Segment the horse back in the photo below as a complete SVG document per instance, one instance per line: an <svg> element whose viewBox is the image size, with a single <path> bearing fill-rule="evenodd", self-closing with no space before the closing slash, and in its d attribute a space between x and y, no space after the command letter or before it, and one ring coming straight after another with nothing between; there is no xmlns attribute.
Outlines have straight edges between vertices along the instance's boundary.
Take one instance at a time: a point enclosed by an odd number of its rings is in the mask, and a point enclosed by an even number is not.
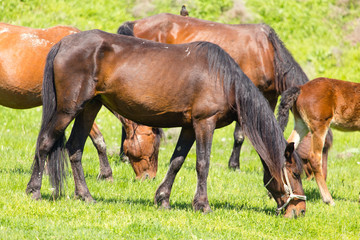
<svg viewBox="0 0 360 240"><path fill-rule="evenodd" d="M244 72L262 92L274 92L275 88L274 81L275 77L274 56L274 50L272 45L268 38L270 28L264 24L239 24L235 25L213 22L190 17L186 17L170 14L160 14L135 21L133 26L134 34L137 37L165 43L176 44L193 42L194 41L208 41L217 44L227 52L238 64Z"/></svg>
<svg viewBox="0 0 360 240"><path fill-rule="evenodd" d="M8 107L21 109L35 107L41 105L41 86L46 56L52 46L62 38L67 35L79 31L78 29L71 27L59 26L46 29L37 29L13 25L4 23L0 23L0 49L1 53L0 58L0 104Z"/></svg>
<svg viewBox="0 0 360 240"><path fill-rule="evenodd" d="M54 61L55 85L58 81L64 91L70 88L76 91L84 91L83 100L97 96L109 108L130 119L136 119L141 124L163 127L177 126L191 123L194 108L199 115L216 114L220 107L225 112L229 112L229 106L222 90L221 82L211 77L208 71L203 71L209 69L206 49L199 50L199 43L194 43L177 45L163 44L121 35L106 33L99 30L93 30L66 37L61 41L61 47ZM72 105L72 100L61 98L59 104L65 107ZM164 125L164 118L171 120ZM152 122L147 122L150 117Z"/></svg>

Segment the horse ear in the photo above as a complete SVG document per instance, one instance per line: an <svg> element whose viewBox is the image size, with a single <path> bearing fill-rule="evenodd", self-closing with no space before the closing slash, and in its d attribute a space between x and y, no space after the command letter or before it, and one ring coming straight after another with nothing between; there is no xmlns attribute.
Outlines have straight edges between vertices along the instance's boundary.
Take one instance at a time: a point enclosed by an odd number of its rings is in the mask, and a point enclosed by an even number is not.
<svg viewBox="0 0 360 240"><path fill-rule="evenodd" d="M285 155L286 161L291 162L292 160L292 158L291 157L294 151L294 142L291 142L287 144L285 151Z"/></svg>

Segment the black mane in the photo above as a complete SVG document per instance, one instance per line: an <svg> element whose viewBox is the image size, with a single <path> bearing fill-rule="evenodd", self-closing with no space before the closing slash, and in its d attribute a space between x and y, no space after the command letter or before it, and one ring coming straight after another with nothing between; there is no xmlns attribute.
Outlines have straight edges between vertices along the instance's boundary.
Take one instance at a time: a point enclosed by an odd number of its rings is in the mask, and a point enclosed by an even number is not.
<svg viewBox="0 0 360 240"><path fill-rule="evenodd" d="M281 170L284 165L285 159L284 154L287 143L271 109L268 102L259 90L243 72L234 60L222 49L217 45L207 42L200 42L198 45L198 52L202 49L207 52L209 67L209 71L218 72L213 76L218 76L223 82L223 91L228 97L233 89L235 89L235 96L236 104L233 106L237 113L239 122L247 136L261 158L266 164L271 174L280 182L281 180ZM297 163L298 169L302 170L302 165L299 158L295 157Z"/></svg>
<svg viewBox="0 0 360 240"><path fill-rule="evenodd" d="M124 23L118 28L117 33L120 34L130 36L134 36L134 34L133 30L135 22L131 22L129 21Z"/></svg>
<svg viewBox="0 0 360 240"><path fill-rule="evenodd" d="M275 65L275 87L277 92L281 93L287 89L294 86L299 86L304 84L310 80L308 78L298 63L296 62L291 54L277 35L275 31L269 26L264 24L264 28L268 31L268 39L272 44L274 49L275 57L274 61Z"/></svg>

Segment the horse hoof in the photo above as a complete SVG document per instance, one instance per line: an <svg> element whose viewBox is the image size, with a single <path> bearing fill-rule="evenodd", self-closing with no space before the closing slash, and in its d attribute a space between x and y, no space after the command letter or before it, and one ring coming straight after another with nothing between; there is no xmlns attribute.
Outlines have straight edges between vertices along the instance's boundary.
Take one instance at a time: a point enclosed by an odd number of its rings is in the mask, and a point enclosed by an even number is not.
<svg viewBox="0 0 360 240"><path fill-rule="evenodd" d="M32 189L33 188L27 187L26 190L26 194L29 195L33 192L35 191Z"/></svg>
<svg viewBox="0 0 360 240"><path fill-rule="evenodd" d="M171 208L170 204L166 202L162 202L160 206L158 208L161 210L170 210Z"/></svg>
<svg viewBox="0 0 360 240"><path fill-rule="evenodd" d="M26 190L26 194L28 195L32 194L32 199L35 200L39 200L41 199L41 195L40 190L36 190L30 187L27 187Z"/></svg>
<svg viewBox="0 0 360 240"><path fill-rule="evenodd" d="M41 199L41 195L40 191L34 191L32 197L33 200L40 200Z"/></svg>
<svg viewBox="0 0 360 240"><path fill-rule="evenodd" d="M112 183L114 180L112 174L105 174L99 173L98 177L97 175L97 180L104 180Z"/></svg>
<svg viewBox="0 0 360 240"><path fill-rule="evenodd" d="M212 211L209 205L207 204L195 204L193 207L194 211L201 211L205 214L211 213Z"/></svg>
<svg viewBox="0 0 360 240"><path fill-rule="evenodd" d="M206 214L212 213L213 212L212 209L208 206L207 208L203 209L203 213Z"/></svg>
<svg viewBox="0 0 360 240"><path fill-rule="evenodd" d="M240 171L240 165L232 163L229 163L228 168L229 166L229 169L237 171Z"/></svg>
<svg viewBox="0 0 360 240"><path fill-rule="evenodd" d="M154 200L155 205L159 206L159 208L164 209L170 209L170 205L168 200L166 199L168 199L165 192L159 192L161 193L156 193Z"/></svg>
<svg viewBox="0 0 360 240"><path fill-rule="evenodd" d="M329 199L331 200L324 200L324 204L325 203L331 206L335 206L336 205L334 201L335 200Z"/></svg>
<svg viewBox="0 0 360 240"><path fill-rule="evenodd" d="M97 203L96 200L95 200L91 197L86 197L85 200L86 203L94 204Z"/></svg>
<svg viewBox="0 0 360 240"><path fill-rule="evenodd" d="M88 203L96 203L96 202L90 194L85 194L83 195L76 193L75 192L74 197L75 199L79 199L84 201Z"/></svg>

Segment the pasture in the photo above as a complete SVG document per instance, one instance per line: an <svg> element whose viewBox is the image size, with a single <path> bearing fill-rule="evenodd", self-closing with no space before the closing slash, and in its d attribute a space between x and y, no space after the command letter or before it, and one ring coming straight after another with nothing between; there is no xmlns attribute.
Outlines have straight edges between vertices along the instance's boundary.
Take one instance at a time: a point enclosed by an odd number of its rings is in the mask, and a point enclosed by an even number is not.
<svg viewBox="0 0 360 240"><path fill-rule="evenodd" d="M0 107L0 239L7 239L172 239L176 238L187 239L360 239L360 206L358 202L360 189L359 133L345 133L334 130L334 144L329 156L327 185L337 205L332 207L322 203L316 182L303 180L304 191L308 198L306 217L293 220L285 219L275 214L276 204L267 194L262 181L262 165L252 146L246 141L241 154L240 165L241 171L228 170L227 163L232 146L232 136L234 125L216 131L213 144L208 181L209 202L213 212L205 215L192 210L191 204L196 186L195 151L194 146L175 180L170 200L172 211L158 210L153 203L155 191L166 173L178 133L173 130L166 130L166 136L161 144L158 174L154 181L136 181L131 165L122 163L118 157L121 135L121 123L106 110L102 109L96 120L105 138L114 178L113 183L96 180L99 169L97 154L90 140L86 143L83 164L88 186L97 203L89 204L73 199L74 185L71 173L67 181L66 196L53 201L51 187L46 176L43 182L41 201L33 201L25 193L26 185L30 178L36 140L41 120L41 107L29 110L16 110ZM357 26L356 12L360 7L356 1L285 1L275 0L262 7L261 1L250 1L244 5L252 15L250 22L264 22L272 26L311 79L322 76L360 82L360 45L345 39ZM0 1L0 21L29 27L47 27L60 24L72 25L82 30L97 28L113 33L123 21L136 19L135 10L140 1L109 2L91 1L84 3L76 1L10 1ZM224 13L232 9L233 1L185 1L191 16L222 22L245 22L246 19L227 19ZM149 15L162 12L178 13L182 4L177 1L143 1L154 5L153 10L145 13ZM289 135L293 125L291 120L285 134Z"/></svg>

